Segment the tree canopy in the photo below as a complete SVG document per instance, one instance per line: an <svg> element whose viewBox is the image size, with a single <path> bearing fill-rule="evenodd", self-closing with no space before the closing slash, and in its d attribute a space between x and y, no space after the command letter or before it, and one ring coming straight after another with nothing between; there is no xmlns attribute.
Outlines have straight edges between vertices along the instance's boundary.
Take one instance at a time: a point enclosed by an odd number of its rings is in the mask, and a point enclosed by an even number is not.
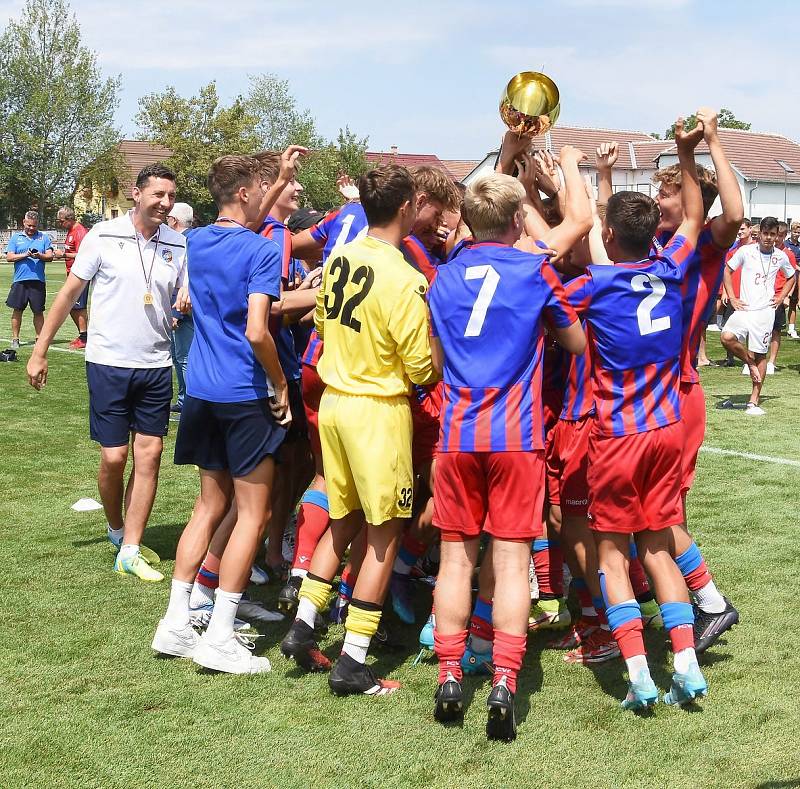
<svg viewBox="0 0 800 789"><path fill-rule="evenodd" d="M749 130L752 124L737 119L733 112L725 108L721 108L718 114L718 127L745 130ZM685 118L685 127L687 131L693 129L697 124L697 118L694 113ZM675 135L675 124L673 123L665 132L664 139L674 139ZM653 135L658 138L658 135Z"/></svg>

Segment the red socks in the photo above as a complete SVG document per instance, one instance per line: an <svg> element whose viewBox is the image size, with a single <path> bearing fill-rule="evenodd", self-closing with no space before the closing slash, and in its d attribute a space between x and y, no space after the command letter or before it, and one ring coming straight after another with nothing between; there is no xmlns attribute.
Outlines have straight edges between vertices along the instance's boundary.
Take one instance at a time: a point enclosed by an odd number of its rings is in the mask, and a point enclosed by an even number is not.
<svg viewBox="0 0 800 789"><path fill-rule="evenodd" d="M635 555L629 558L629 576L634 595L637 600L648 595L648 599L652 599L651 591L647 577L641 562Z"/></svg>
<svg viewBox="0 0 800 789"><path fill-rule="evenodd" d="M195 582L210 589L217 589L219 585L219 580L220 558L215 556L208 552L195 578Z"/></svg>
<svg viewBox="0 0 800 789"><path fill-rule="evenodd" d="M328 527L329 521L329 515L328 510L314 503L304 500L301 504L297 519L295 552L292 565L293 569L302 569L308 571L312 557L318 543Z"/></svg>
<svg viewBox="0 0 800 789"><path fill-rule="evenodd" d="M673 654L676 654L685 649L695 647L693 626L689 624L674 626L669 632L669 636L671 641Z"/></svg>
<svg viewBox="0 0 800 789"><path fill-rule="evenodd" d="M537 550L540 540L535 540L532 556L541 599L549 599L562 598L564 594L563 577L563 566L564 562L563 553L559 543L552 540L541 540L548 545Z"/></svg>
<svg viewBox="0 0 800 789"><path fill-rule="evenodd" d="M701 559L700 564L693 570L684 576L685 581L688 589L692 591L698 591L707 585L713 578L707 568L705 561Z"/></svg>
<svg viewBox="0 0 800 789"><path fill-rule="evenodd" d="M434 628L434 651L439 660L439 685L445 681L449 672L459 683L463 677L463 673L460 662L465 650L467 635L467 629L451 635L441 635L438 630Z"/></svg>
<svg viewBox="0 0 800 789"><path fill-rule="evenodd" d="M643 640L643 625L641 617L625 622L625 623L613 629L612 634L617 642L623 659L628 659L637 655L645 655L646 651Z"/></svg>
<svg viewBox="0 0 800 789"><path fill-rule="evenodd" d="M510 634L495 629L493 647L493 660L495 668L493 681L495 685L501 678L505 677L508 688L511 693L516 693L517 679L518 672L521 668L526 648L526 636Z"/></svg>

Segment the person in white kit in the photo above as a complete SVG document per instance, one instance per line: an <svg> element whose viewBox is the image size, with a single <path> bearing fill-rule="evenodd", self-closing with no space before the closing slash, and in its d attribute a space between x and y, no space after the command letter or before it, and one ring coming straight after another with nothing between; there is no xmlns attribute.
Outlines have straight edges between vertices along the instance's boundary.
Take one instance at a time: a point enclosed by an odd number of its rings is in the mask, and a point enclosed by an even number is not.
<svg viewBox="0 0 800 789"><path fill-rule="evenodd" d="M161 163L146 166L138 175L133 191L134 208L123 216L96 224L84 238L66 281L56 297L26 368L31 385L40 390L47 383L47 350L86 284L92 280L92 315L85 354L89 397L91 438L102 446L97 485L108 522L108 538L119 549L114 566L115 572L149 581L162 581L164 576L149 565L159 557L139 547L155 498L163 444L168 427L172 389L172 362L170 348L173 292L184 285L186 265L186 238L164 224L175 202L175 175ZM134 462L126 485L124 478L130 444ZM186 289L181 289L176 306L185 310Z"/></svg>
<svg viewBox="0 0 800 789"><path fill-rule="evenodd" d="M752 380L752 393L746 409L747 415L760 416L766 412L758 405L766 371L766 357L772 332L776 308L794 288L796 275L785 253L775 247L779 222L775 217L765 217L760 224L760 237L757 243L741 246L727 262L724 273L724 286L734 310L722 328L721 339L722 345L749 366ZM786 275L786 282L780 294L775 294L775 282L779 269ZM736 298L731 274L741 267L741 279L738 299Z"/></svg>

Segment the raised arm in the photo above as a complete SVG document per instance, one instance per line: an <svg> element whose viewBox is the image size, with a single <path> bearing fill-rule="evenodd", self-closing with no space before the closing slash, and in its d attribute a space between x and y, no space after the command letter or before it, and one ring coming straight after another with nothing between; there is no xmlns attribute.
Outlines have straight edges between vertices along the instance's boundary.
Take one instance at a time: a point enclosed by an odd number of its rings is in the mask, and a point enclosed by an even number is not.
<svg viewBox="0 0 800 789"><path fill-rule="evenodd" d="M602 204L607 204L613 193L612 176L612 170L618 159L618 146L616 141L606 143L602 143L596 150L596 164L598 175L598 194L597 201Z"/></svg>
<svg viewBox="0 0 800 789"><path fill-rule="evenodd" d="M257 220L247 223L247 227L256 232L260 230L264 221L280 195L285 188L295 177L299 157L308 153L308 149L302 146L290 145L281 155L281 163L278 178L265 194L262 200Z"/></svg>
<svg viewBox="0 0 800 789"><path fill-rule="evenodd" d="M684 236L692 246L696 246L699 235L704 223L705 215L694 153L696 147L703 137L703 125L698 121L697 126L691 131L685 131L683 118L678 118L675 125L675 137L681 173L681 197L683 212L683 221L676 231L676 235Z"/></svg>

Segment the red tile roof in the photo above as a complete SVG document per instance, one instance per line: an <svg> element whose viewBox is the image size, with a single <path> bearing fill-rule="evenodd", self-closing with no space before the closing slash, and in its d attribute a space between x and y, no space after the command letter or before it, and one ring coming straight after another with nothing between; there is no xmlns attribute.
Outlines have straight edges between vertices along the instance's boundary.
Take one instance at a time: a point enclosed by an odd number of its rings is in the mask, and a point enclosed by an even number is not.
<svg viewBox="0 0 800 789"><path fill-rule="evenodd" d="M794 173L785 174L788 183L800 183L800 144L779 134L756 132L732 129L719 129L720 140L733 166L748 180L756 180L782 183L784 179L784 171L776 161L782 160L793 169ZM665 153L675 154L676 150L672 141L666 141L668 145ZM697 152L707 153L708 149L704 142L698 146Z"/></svg>
<svg viewBox="0 0 800 789"><path fill-rule="evenodd" d="M125 158L126 166L125 173L120 184L120 190L128 199L132 199L132 190L139 172L147 165L162 161L172 156L172 151L168 148L145 141L131 140L124 140L119 143L119 150Z"/></svg>
<svg viewBox="0 0 800 789"><path fill-rule="evenodd" d="M400 153L396 151L381 152L367 151L364 155L370 164L378 165L392 163L408 167L419 166L424 165L438 168L449 174L450 174L444 162L434 155L430 154L422 154Z"/></svg>
<svg viewBox="0 0 800 789"><path fill-rule="evenodd" d="M634 154L638 167L634 166L628 143L651 143L655 140L651 135L637 131L604 129L562 126L556 126L550 130L546 136L548 148L552 151L557 151L565 145L572 145L581 149L588 157L587 166L595 166L595 152L601 143L614 141L618 142L619 156L616 167L622 169L641 169L637 154Z"/></svg>
<svg viewBox="0 0 800 789"><path fill-rule="evenodd" d="M442 162L455 180L460 181L474 169L480 162L480 160L442 160Z"/></svg>

